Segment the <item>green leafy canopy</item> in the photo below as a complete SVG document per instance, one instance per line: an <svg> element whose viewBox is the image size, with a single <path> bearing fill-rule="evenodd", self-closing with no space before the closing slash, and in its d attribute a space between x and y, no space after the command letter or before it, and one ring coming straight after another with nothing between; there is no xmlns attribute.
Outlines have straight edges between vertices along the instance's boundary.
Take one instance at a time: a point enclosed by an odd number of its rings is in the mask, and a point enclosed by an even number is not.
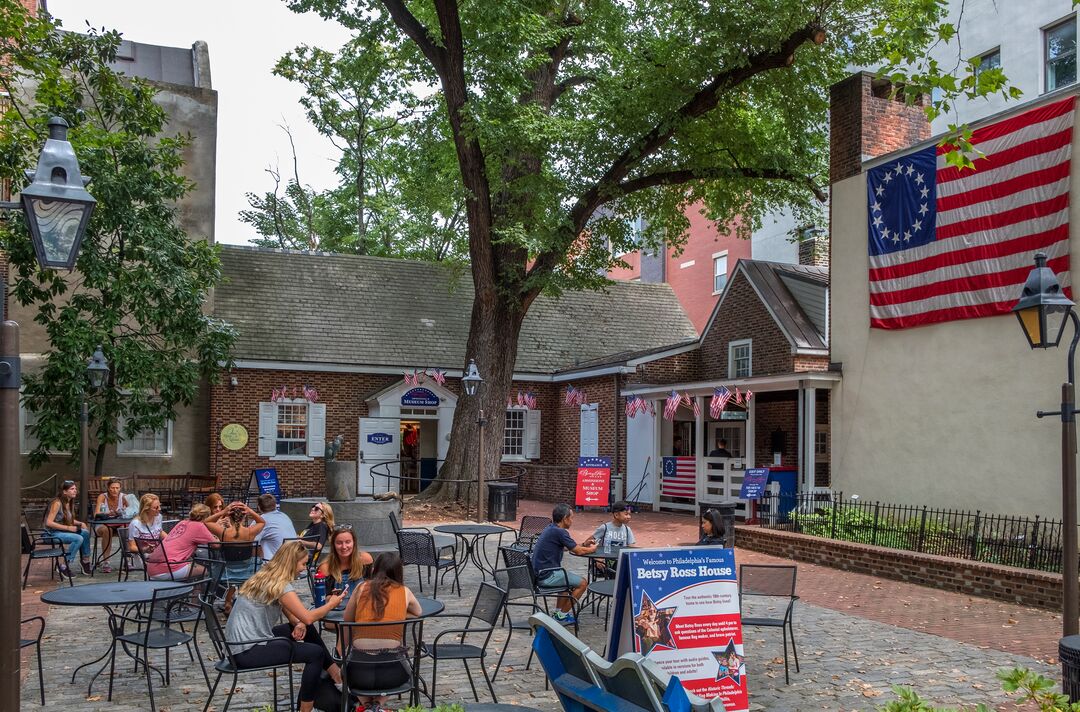
<svg viewBox="0 0 1080 712"><path fill-rule="evenodd" d="M190 137L163 134L169 116L154 101L156 89L147 83L110 70L121 38L117 33L88 29L85 34L62 32L50 17L31 18L16 0L0 0L0 36L7 61L0 72L0 86L11 96L0 117L0 176L17 188L25 183L23 170L36 164L49 116L60 115L71 124L70 139L97 203L72 274L38 268L25 224L20 220L6 220L0 228L0 246L9 253L13 273L12 294L19 303L36 307L35 321L47 332L49 346L40 369L24 372L23 403L38 415L34 432L41 445L30 456L34 467L47 459L49 450L78 453L78 408L86 380L86 364L96 345L101 345L112 369L105 389L89 394L91 419L99 446L144 429L159 429L175 416L177 406L193 403L203 378L215 378L236 336L231 328L208 314L207 292L222 279L217 249L204 239L189 238L178 223L176 204L193 186L182 174L183 152ZM103 450L98 447L97 468L100 475ZM118 431L121 417L126 421L126 434Z"/></svg>

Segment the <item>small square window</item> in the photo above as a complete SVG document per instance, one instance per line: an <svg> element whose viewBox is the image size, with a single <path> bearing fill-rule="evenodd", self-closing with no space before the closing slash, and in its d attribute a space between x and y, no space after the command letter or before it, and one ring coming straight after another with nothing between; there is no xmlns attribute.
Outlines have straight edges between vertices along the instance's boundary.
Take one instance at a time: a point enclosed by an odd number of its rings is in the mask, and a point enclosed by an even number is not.
<svg viewBox="0 0 1080 712"><path fill-rule="evenodd" d="M985 53L979 57L980 62L974 70L976 78L984 71L1001 67L1000 47L989 52Z"/></svg>
<svg viewBox="0 0 1080 712"><path fill-rule="evenodd" d="M1049 28L1044 31L1045 41L1046 92L1052 91L1076 82L1077 76L1076 51L1076 17L1071 18Z"/></svg>
<svg viewBox="0 0 1080 712"><path fill-rule="evenodd" d="M751 340L735 341L729 343L729 378L748 378L752 375L751 352Z"/></svg>
<svg viewBox="0 0 1080 712"><path fill-rule="evenodd" d="M279 456L307 456L307 424L308 408L306 403L279 403L277 409L277 416L275 454Z"/></svg>
<svg viewBox="0 0 1080 712"><path fill-rule="evenodd" d="M724 290L728 277L727 261L727 253L714 258L714 281L713 290L715 294Z"/></svg>

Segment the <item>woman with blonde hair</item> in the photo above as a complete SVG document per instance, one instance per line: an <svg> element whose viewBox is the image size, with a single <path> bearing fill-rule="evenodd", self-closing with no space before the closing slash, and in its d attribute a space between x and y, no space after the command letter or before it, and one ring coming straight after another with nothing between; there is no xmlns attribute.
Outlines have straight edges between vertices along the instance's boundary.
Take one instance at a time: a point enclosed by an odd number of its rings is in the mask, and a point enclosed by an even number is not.
<svg viewBox="0 0 1080 712"><path fill-rule="evenodd" d="M313 558L317 560L335 526L333 509L328 502L318 502L311 507L309 514L312 524L301 533L301 537L305 537L304 545L308 548L316 550ZM318 541L310 541L305 538L318 537Z"/></svg>
<svg viewBox="0 0 1080 712"><path fill-rule="evenodd" d="M306 712L313 710L316 691L323 669L336 682L340 681L340 670L329 654L314 624L340 604L343 596L330 594L323 606L309 610L302 603L292 583L305 568L309 552L299 542L293 541L283 545L270 560L241 587L226 625L225 638L231 643L273 637L277 639L265 643L229 646L240 669L297 663L304 664L298 697L299 711ZM275 625L283 612L289 623Z"/></svg>
<svg viewBox="0 0 1080 712"><path fill-rule="evenodd" d="M137 516L128 524L129 544L129 550L135 553L138 549L138 542L142 542L143 551L152 551L155 547L150 542L164 538L164 533L162 526L161 506L159 497L151 492L142 495L139 501L139 510Z"/></svg>

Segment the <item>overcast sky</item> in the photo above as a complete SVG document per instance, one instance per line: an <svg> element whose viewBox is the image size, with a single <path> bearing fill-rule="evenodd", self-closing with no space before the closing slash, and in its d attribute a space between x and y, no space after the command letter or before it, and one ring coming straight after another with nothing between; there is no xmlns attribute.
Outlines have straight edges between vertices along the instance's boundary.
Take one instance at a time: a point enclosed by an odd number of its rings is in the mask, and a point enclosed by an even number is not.
<svg viewBox="0 0 1080 712"><path fill-rule="evenodd" d="M313 44L336 51L347 38L347 32L335 23L325 22L316 15L297 15L289 11L282 0L186 0L182 3L166 3L144 0L47 0L48 9L68 30L81 31L88 20L96 28L116 29L133 42L188 48L197 40L208 42L213 88L218 91L218 109L216 235L218 242L246 244L255 231L238 220L238 212L247 206L244 196L247 191L262 192L273 187L265 168L279 162L286 169L292 168L288 139L278 125L284 121L292 128L299 156L302 181L319 189L336 183L333 171L339 153L310 127L297 101L301 93L297 86L270 73L278 58L298 44Z"/></svg>

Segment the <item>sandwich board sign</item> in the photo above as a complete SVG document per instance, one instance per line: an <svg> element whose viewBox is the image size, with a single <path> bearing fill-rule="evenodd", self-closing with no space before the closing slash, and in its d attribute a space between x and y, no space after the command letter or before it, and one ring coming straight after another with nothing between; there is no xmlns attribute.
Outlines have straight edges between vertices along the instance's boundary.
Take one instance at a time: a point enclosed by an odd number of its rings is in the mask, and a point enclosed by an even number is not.
<svg viewBox="0 0 1080 712"><path fill-rule="evenodd" d="M720 698L727 712L748 711L748 696L734 549L714 546L688 548L624 549L620 553L607 651L607 658L612 661L625 652L638 652L678 679L685 689L707 699Z"/></svg>
<svg viewBox="0 0 1080 712"><path fill-rule="evenodd" d="M580 457L577 473L575 505L579 506L604 507L610 506L609 497L611 462L609 457Z"/></svg>
<svg viewBox="0 0 1080 712"><path fill-rule="evenodd" d="M249 483L249 494L272 494L280 501L282 496L277 472L275 468L253 469Z"/></svg>

